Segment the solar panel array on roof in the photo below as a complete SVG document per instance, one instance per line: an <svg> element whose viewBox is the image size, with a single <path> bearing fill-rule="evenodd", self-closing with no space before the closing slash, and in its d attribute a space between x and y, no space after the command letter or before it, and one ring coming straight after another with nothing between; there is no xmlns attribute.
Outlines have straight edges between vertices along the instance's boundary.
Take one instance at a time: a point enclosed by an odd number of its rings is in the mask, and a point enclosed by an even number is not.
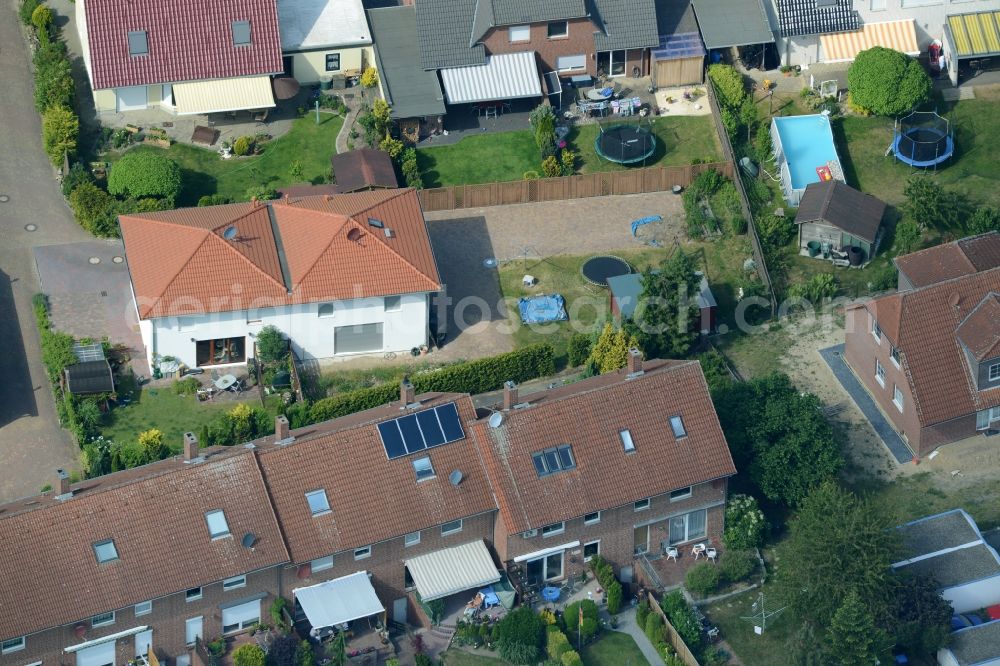
<svg viewBox="0 0 1000 666"><path fill-rule="evenodd" d="M425 410L378 424L379 433L388 458L393 459L459 440L465 437L455 403L448 403L431 409Z"/></svg>
<svg viewBox="0 0 1000 666"><path fill-rule="evenodd" d="M652 55L655 61L695 57L703 57L706 53L700 34L695 32L667 35L659 35L660 43L658 47L652 50Z"/></svg>

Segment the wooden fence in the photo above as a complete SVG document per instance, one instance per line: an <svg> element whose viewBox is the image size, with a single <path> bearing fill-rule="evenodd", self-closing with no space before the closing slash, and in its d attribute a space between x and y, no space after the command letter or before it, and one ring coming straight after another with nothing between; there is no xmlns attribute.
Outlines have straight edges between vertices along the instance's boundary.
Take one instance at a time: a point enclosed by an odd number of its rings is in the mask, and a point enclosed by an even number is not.
<svg viewBox="0 0 1000 666"><path fill-rule="evenodd" d="M768 291L771 307L771 318L775 317L777 312L777 302L771 279L765 262L763 250L756 228L756 224L742 180L743 175L740 169L736 168L736 176L733 180L738 192L744 217L748 224L748 235L750 239L754 256L758 269L758 274ZM722 144L724 157L732 164L738 163L727 132L723 123L713 83L710 77L706 77L706 85L712 113L718 135Z"/></svg>
<svg viewBox="0 0 1000 666"><path fill-rule="evenodd" d="M632 169L625 171L592 173L562 177L431 188L417 191L424 212L485 207L510 204L543 202L612 195L648 193L668 191L675 186L687 187L699 173L714 168L730 178L734 177L734 166L732 160L725 162L679 166L658 166Z"/></svg>
<svg viewBox="0 0 1000 666"><path fill-rule="evenodd" d="M674 649L677 655L686 666L701 666L682 638L670 622L653 593L647 591L647 601L651 610L660 616L664 623L665 631L668 641Z"/></svg>

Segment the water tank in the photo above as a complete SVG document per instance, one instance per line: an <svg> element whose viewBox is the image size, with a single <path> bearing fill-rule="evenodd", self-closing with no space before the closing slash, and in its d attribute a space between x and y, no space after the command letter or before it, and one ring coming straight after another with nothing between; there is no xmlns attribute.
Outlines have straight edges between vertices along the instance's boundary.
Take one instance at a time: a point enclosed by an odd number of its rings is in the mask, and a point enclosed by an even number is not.
<svg viewBox="0 0 1000 666"><path fill-rule="evenodd" d="M757 167L750 158L745 156L746 157L741 158L739 162L740 168L748 175L753 178L757 177L759 172Z"/></svg>

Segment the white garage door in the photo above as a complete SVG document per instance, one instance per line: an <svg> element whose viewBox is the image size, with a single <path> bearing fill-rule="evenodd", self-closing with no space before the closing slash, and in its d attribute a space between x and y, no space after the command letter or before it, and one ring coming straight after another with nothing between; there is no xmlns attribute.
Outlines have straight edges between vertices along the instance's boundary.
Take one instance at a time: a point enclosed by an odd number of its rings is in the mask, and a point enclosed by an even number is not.
<svg viewBox="0 0 1000 666"><path fill-rule="evenodd" d="M383 323L374 323L335 327L335 354L374 352L383 350Z"/></svg>
<svg viewBox="0 0 1000 666"><path fill-rule="evenodd" d="M113 666L115 662L115 641L111 640L110 641L85 649L76 652L76 666Z"/></svg>
<svg viewBox="0 0 1000 666"><path fill-rule="evenodd" d="M254 600L249 602L222 609L222 621L224 634L247 629L259 623L260 619L260 600Z"/></svg>
<svg viewBox="0 0 1000 666"><path fill-rule="evenodd" d="M116 89L117 101L118 112L147 109L147 90L145 86L135 86Z"/></svg>

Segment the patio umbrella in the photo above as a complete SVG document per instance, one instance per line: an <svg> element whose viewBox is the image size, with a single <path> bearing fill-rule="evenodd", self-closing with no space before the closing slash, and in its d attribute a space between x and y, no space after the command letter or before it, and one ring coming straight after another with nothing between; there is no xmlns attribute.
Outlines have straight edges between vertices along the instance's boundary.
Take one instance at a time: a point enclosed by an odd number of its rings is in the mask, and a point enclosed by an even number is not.
<svg viewBox="0 0 1000 666"><path fill-rule="evenodd" d="M275 96L278 100L287 100L296 96L300 89L300 84L295 78L289 77L282 77L273 79L273 88Z"/></svg>

